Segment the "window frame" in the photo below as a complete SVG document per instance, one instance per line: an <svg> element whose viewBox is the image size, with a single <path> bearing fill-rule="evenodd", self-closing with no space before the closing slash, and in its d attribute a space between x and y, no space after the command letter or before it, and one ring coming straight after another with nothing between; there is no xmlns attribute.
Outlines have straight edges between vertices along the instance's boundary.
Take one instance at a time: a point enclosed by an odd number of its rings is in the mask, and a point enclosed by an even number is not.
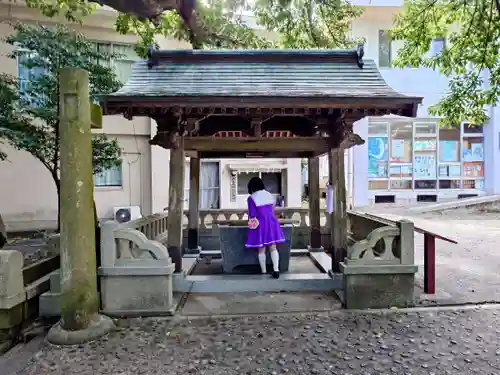
<svg viewBox="0 0 500 375"><path fill-rule="evenodd" d="M102 172L98 174L93 174L93 180L94 188L97 189L114 189L119 190L123 189L124 185L123 166L123 162L121 162L119 166L114 167L106 169ZM120 171L119 176L119 184L115 184L110 182L104 182L104 184L101 184L97 182L97 178L99 175L103 175L114 170L118 170Z"/></svg>
<svg viewBox="0 0 500 375"><path fill-rule="evenodd" d="M108 66L117 74L117 62L128 63L132 65L136 62L141 60L139 56L135 52L133 44L105 41L94 40L94 42L98 51L100 46L109 46L109 50L107 52L111 54L117 53L120 54L120 53L115 51L115 47L125 47L129 48L134 52L137 59L133 59L129 56L125 56L122 58L110 58ZM123 85L127 81L121 81Z"/></svg>
<svg viewBox="0 0 500 375"><path fill-rule="evenodd" d="M240 182L239 175L242 174L257 174L257 178L258 177L262 179L262 174L278 174L281 176L281 180L279 183L281 193L272 193L270 194L281 196L279 195L284 195L283 192L283 182L282 180L283 176L283 172L282 170L278 172L277 172L255 171L257 172L242 172L236 171L236 195L239 196L244 196L248 195L247 188L246 184L245 186L245 190L246 192L244 194L239 192Z"/></svg>
<svg viewBox="0 0 500 375"><path fill-rule="evenodd" d="M392 63L393 59L392 52L392 40L389 33L389 30L382 29L378 29L378 67L381 68L392 68ZM388 64L382 64L381 51L382 47L381 38L384 33L388 41L387 51L388 55Z"/></svg>

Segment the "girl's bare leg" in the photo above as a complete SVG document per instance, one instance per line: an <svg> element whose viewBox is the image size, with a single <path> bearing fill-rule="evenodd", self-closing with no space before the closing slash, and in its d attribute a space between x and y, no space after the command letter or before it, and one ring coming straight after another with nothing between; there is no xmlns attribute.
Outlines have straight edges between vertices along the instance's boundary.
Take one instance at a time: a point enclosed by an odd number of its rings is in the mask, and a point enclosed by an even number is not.
<svg viewBox="0 0 500 375"><path fill-rule="evenodd" d="M261 269L261 271L264 275L266 272L266 258L265 247L263 247L258 249L258 258Z"/></svg>
<svg viewBox="0 0 500 375"><path fill-rule="evenodd" d="M279 253L276 247L276 245L272 245L271 247L270 245L270 255L272 260L273 268L273 276L274 278L278 278L279 276Z"/></svg>

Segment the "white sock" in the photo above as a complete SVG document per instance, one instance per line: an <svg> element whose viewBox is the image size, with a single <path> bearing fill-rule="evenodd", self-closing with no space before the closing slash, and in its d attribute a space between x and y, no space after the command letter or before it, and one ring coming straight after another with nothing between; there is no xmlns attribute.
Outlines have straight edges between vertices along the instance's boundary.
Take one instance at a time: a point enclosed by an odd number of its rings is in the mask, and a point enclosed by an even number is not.
<svg viewBox="0 0 500 375"><path fill-rule="evenodd" d="M259 263L261 268L261 271L264 275L266 272L266 256L265 252L263 253L259 253L258 256Z"/></svg>
<svg viewBox="0 0 500 375"><path fill-rule="evenodd" d="M275 250L270 252L271 257L273 266L273 271L278 272L279 272L279 254L277 250Z"/></svg>

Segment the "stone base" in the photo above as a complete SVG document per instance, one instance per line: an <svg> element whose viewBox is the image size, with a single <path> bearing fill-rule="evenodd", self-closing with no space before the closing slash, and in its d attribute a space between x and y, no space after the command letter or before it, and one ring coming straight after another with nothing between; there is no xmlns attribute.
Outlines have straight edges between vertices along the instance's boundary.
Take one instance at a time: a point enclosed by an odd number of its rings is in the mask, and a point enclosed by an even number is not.
<svg viewBox="0 0 500 375"><path fill-rule="evenodd" d="M96 320L92 322L88 328L76 331L68 331L62 328L59 322L50 329L47 336L47 340L52 344L57 345L77 345L96 340L109 333L115 329L115 325L112 319L102 315L98 315Z"/></svg>
<svg viewBox="0 0 500 375"><path fill-rule="evenodd" d="M418 266L401 266L400 272L397 272L397 266L391 266L395 270L384 273L357 273L349 272L348 268L341 262L341 267L343 271L344 289L343 304L345 308L350 309L384 308L399 307L407 307L414 306L414 293L415 273Z"/></svg>
<svg viewBox="0 0 500 375"><path fill-rule="evenodd" d="M155 311L157 315L170 315L174 306L172 281L173 265L168 266L146 267L101 267L99 270L101 290L101 295L102 309L104 313L112 313L114 316L117 312L121 312L127 316L141 316L144 311Z"/></svg>

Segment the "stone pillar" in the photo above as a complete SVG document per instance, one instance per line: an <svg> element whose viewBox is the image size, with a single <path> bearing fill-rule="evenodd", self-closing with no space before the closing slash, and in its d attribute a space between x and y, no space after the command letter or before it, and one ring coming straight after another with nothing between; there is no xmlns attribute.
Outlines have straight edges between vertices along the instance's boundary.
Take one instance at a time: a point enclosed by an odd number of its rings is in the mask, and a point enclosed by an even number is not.
<svg viewBox="0 0 500 375"><path fill-rule="evenodd" d="M308 193L309 201L309 215L310 237L310 242L309 251L323 251L321 244L320 206L319 172L319 157L308 158L308 177L309 195Z"/></svg>
<svg viewBox="0 0 500 375"><path fill-rule="evenodd" d="M199 157L190 157L190 176L189 197L189 201L188 244L188 252L191 254L199 254L201 249L199 246L199 209L200 187L200 169L201 161Z"/></svg>
<svg viewBox="0 0 500 375"><path fill-rule="evenodd" d="M170 257L175 264L175 272L182 272L182 251L183 229L184 188L185 168L185 156L183 143L183 139L181 136L179 148L170 150L170 168L169 191L169 202L167 228L168 233L167 246Z"/></svg>
<svg viewBox="0 0 500 375"><path fill-rule="evenodd" d="M332 183L333 197L333 210L330 221L332 252L332 270L335 274L340 272L340 264L347 254L347 215L346 198L345 175L344 156L343 149L332 149L329 153L330 179Z"/></svg>
<svg viewBox="0 0 500 375"><path fill-rule="evenodd" d="M109 332L114 325L111 319L98 315L99 301L97 290L95 227L93 203L91 120L88 73L80 69L61 69L59 83L60 96L59 100L60 116L59 132L60 144L60 215L61 227L60 244L61 266L61 321L49 331L48 340L55 344L67 344L72 345L95 339Z"/></svg>

